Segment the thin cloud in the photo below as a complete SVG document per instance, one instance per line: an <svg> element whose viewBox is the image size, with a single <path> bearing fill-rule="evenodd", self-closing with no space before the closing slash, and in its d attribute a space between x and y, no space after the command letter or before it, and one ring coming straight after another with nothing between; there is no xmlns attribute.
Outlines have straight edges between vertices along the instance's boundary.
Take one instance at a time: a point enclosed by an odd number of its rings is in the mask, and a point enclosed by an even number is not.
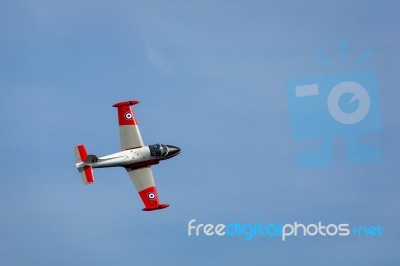
<svg viewBox="0 0 400 266"><path fill-rule="evenodd" d="M169 72L170 74L170 67L165 58L165 57L160 51L149 45L146 45L146 52L145 54L147 58L153 66L159 69L168 74Z"/></svg>

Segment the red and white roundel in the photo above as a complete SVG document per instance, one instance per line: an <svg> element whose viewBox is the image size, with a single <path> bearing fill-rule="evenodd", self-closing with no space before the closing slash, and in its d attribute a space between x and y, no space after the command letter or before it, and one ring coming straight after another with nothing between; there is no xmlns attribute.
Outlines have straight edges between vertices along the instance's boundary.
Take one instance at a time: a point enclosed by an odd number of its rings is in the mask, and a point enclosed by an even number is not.
<svg viewBox="0 0 400 266"><path fill-rule="evenodd" d="M125 119L130 120L132 120L133 116L134 115L130 112L126 112L124 115Z"/></svg>
<svg viewBox="0 0 400 266"><path fill-rule="evenodd" d="M156 194L153 192L149 192L147 195L148 199L153 200L156 198Z"/></svg>

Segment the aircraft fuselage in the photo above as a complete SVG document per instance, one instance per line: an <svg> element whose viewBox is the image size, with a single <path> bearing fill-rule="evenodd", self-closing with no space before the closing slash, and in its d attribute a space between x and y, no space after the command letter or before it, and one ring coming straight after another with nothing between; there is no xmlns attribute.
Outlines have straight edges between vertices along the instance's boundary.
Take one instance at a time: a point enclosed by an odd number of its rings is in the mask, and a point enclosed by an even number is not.
<svg viewBox="0 0 400 266"><path fill-rule="evenodd" d="M98 157L94 155L89 155L84 162L78 163L77 162L76 167L79 167L83 165L91 166L93 168L120 167L123 167L132 169L136 169L142 167L158 164L160 160L165 160L174 157L180 153L180 149L177 147L169 145L156 144L154 145L145 146L137 148L129 149L101 157Z"/></svg>

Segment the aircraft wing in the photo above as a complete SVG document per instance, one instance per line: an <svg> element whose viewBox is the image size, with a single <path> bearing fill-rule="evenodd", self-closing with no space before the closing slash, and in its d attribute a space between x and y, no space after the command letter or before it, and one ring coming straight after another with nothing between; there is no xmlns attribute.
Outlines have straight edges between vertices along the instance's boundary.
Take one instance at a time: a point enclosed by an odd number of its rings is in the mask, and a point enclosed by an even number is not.
<svg viewBox="0 0 400 266"><path fill-rule="evenodd" d="M151 167L147 166L142 168L137 169L133 169L127 168L128 173L134 184L145 206L144 211L149 211L156 210L168 207L168 204L160 204L152 172Z"/></svg>
<svg viewBox="0 0 400 266"><path fill-rule="evenodd" d="M136 148L144 146L143 142L135 116L133 110L131 106L140 102L136 100L131 100L133 101L119 102L112 106L118 108L118 116L120 135L121 150L125 150L133 148Z"/></svg>

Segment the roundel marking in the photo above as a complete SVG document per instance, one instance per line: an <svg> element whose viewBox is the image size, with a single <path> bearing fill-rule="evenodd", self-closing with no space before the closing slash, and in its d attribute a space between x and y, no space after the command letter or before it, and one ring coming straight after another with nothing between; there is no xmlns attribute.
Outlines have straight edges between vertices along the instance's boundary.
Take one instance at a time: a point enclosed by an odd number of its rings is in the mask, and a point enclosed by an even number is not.
<svg viewBox="0 0 400 266"><path fill-rule="evenodd" d="M148 199L153 200L156 198L156 194L153 192L149 192L147 195Z"/></svg>
<svg viewBox="0 0 400 266"><path fill-rule="evenodd" d="M132 113L128 112L127 111L124 115L125 119L130 120L132 120L133 116Z"/></svg>

